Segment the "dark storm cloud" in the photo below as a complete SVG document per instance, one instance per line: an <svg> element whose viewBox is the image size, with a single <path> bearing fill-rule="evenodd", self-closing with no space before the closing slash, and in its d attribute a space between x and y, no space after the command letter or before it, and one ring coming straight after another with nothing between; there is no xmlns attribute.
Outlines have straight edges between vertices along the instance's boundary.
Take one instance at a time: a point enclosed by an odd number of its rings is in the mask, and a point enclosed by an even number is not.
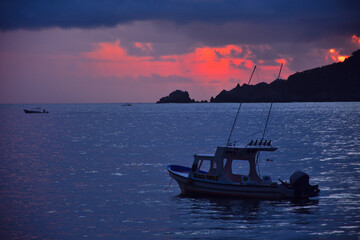
<svg viewBox="0 0 360 240"><path fill-rule="evenodd" d="M336 48L344 55L348 55L355 50L350 40L352 35L360 36L360 1L356 0L302 0L298 1L278 0L259 0L255 1L235 0L141 0L64 0L60 1L38 0L0 0L0 29L2 36L0 40L0 48L11 46L20 41L24 40L24 32L27 36L35 33L36 37L25 40L36 42L38 51L60 51L64 48L68 51L90 51L93 42L114 42L119 39L121 45L129 55L142 56L151 56L158 60L165 55L184 54L192 52L197 48L204 46L215 47L233 44L243 47L241 52L235 50L225 55L219 52L215 52L218 59L225 58L244 58L267 65L273 63L275 59L283 58L289 60L288 66L293 70L301 70L314 66L323 65L324 61L316 63L307 59L320 59L329 48ZM49 36L45 37L49 32L57 34L50 37L61 43L54 47L48 44ZM145 49L134 46L136 42L151 44L152 48ZM12 31L12 30L24 29L29 31ZM31 30L47 29L47 31L33 31ZM321 53L314 53L314 49L318 49ZM245 66L230 66L239 68ZM11 40L7 35L13 36Z"/></svg>
<svg viewBox="0 0 360 240"><path fill-rule="evenodd" d="M1 30L24 29L37 29L53 27L68 28L86 28L109 27L132 21L151 20L164 20L184 24L192 22L208 22L220 24L228 22L238 21L255 26L259 24L271 25L292 24L294 28L304 25L319 28L329 28L341 31L360 31L359 18L360 6L359 1L351 0L347 1L333 0L309 1L310 0L294 1L277 0L271 1L266 0L256 1L234 0L223 1L219 0L159 0L155 1L141 0L86 0L65 0L59 1L37 0L2 0L0 4L0 26Z"/></svg>

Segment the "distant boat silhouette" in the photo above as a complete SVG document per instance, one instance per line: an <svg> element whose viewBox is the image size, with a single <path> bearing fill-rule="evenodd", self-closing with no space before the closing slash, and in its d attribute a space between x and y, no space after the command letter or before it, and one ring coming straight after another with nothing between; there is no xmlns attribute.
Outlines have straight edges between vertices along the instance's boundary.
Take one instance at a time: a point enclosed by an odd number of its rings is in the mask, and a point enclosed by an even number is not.
<svg viewBox="0 0 360 240"><path fill-rule="evenodd" d="M36 107L38 108L24 109L25 114L26 113L49 113L49 112L45 110L47 109L42 109L41 107Z"/></svg>

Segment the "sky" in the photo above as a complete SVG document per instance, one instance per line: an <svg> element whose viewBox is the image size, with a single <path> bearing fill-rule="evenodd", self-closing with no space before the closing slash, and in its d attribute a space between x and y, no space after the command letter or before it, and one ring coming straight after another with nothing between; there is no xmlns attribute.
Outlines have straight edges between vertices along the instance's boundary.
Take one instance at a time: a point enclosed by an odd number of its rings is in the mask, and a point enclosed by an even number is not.
<svg viewBox="0 0 360 240"><path fill-rule="evenodd" d="M360 48L360 1L350 0L345 1L337 0L256 0L252 1L236 0L67 0L58 1L37 0L0 0L0 103L102 103L125 102L154 102L173 91L179 89L188 91L195 100L209 100L211 96L215 97L223 89L230 90L238 84L247 83L255 64L257 69L252 80L252 84L263 82L271 83L277 77L281 62L285 64L280 78L286 79L290 75L297 72L342 61L353 52Z"/></svg>

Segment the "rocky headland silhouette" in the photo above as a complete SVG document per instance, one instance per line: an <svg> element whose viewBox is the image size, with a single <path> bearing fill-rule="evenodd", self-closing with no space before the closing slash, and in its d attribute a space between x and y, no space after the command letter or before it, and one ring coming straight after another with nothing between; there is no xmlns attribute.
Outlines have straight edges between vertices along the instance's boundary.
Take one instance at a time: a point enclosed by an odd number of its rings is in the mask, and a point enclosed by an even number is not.
<svg viewBox="0 0 360 240"><path fill-rule="evenodd" d="M270 83L263 82L255 85L237 84L236 87L228 91L226 90L221 91L217 96L211 97L210 102L272 102L322 102L345 101L360 101L360 49L354 52L343 62L334 63L329 65L299 72L289 76L287 80L281 79L277 79ZM196 101L189 98L189 94L180 90L176 90L167 97L161 99L157 102L174 102L191 103Z"/></svg>

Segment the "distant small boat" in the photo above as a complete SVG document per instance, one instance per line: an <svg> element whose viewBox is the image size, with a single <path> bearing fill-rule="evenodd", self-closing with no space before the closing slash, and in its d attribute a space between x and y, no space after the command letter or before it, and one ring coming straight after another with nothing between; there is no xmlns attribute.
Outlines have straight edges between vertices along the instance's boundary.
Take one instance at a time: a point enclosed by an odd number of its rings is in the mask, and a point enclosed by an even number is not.
<svg viewBox="0 0 360 240"><path fill-rule="evenodd" d="M40 108L42 107L36 107L38 108L24 109L25 114L26 113L50 113L45 109Z"/></svg>
<svg viewBox="0 0 360 240"><path fill-rule="evenodd" d="M132 106L132 104L128 103L124 104L121 105L123 106Z"/></svg>

